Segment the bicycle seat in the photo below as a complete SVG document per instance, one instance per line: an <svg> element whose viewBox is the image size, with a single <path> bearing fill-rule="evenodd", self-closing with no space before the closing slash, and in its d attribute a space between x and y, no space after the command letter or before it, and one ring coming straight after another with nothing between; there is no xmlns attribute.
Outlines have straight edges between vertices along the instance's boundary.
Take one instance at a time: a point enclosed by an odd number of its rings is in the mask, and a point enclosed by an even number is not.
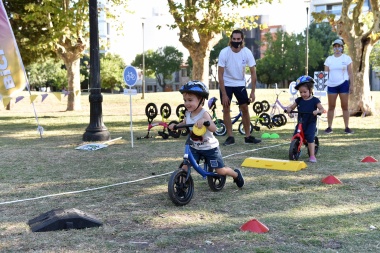
<svg viewBox="0 0 380 253"><path fill-rule="evenodd" d="M212 97L208 102L208 106L210 110L211 110L215 109L216 105L217 98L216 97Z"/></svg>

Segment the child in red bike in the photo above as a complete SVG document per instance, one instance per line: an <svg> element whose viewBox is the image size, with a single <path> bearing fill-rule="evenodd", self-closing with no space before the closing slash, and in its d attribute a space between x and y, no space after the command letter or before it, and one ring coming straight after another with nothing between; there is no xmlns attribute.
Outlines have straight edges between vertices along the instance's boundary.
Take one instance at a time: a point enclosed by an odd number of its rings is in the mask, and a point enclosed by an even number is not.
<svg viewBox="0 0 380 253"><path fill-rule="evenodd" d="M321 103L320 99L313 96L313 88L315 83L314 79L309 76L305 75L297 78L295 89L299 91L301 97L296 98L295 102L291 105L287 107L287 112L289 113L297 107L298 112L298 121L302 120L302 128L304 132L305 138L307 140L310 157L309 158L309 162L316 163L317 161L315 155L315 145L314 141L315 137L317 121L317 114L321 112L324 113L325 111ZM296 126L294 135L296 134L297 126Z"/></svg>

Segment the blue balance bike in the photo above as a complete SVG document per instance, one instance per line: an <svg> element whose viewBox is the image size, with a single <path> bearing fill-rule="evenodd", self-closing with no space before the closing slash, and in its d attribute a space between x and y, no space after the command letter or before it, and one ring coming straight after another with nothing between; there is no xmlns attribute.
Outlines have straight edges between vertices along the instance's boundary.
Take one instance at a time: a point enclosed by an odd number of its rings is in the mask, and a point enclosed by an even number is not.
<svg viewBox="0 0 380 253"><path fill-rule="evenodd" d="M185 148L183 157L183 161L180 165L178 169L172 173L168 183L168 193L171 200L174 204L178 206L182 206L188 204L191 200L193 196L194 192L194 183L191 174L191 169L194 168L204 179L207 178L208 184L211 190L216 192L222 190L225 184L226 180L226 176L219 175L213 171L213 169L208 167L206 163L204 163L203 167L199 166L200 161L196 161L193 156L190 150L190 136L189 134L187 140L185 144ZM188 128L193 127L193 123L180 126L180 128ZM210 124L208 121L203 124L206 126ZM187 166L187 170L182 169L183 166ZM176 125L173 130L177 130ZM199 160L203 160L202 158Z"/></svg>

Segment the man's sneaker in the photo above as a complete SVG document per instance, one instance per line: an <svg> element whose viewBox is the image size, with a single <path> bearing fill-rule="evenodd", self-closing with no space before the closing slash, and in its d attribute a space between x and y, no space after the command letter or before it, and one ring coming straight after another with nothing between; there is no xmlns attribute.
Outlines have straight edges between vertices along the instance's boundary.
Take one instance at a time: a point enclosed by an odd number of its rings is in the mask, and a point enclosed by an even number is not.
<svg viewBox="0 0 380 253"><path fill-rule="evenodd" d="M354 133L350 128L346 127L344 132L347 134L353 134Z"/></svg>
<svg viewBox="0 0 380 253"><path fill-rule="evenodd" d="M233 171L237 172L238 176L238 177L234 179L234 181L239 188L242 188L244 184L244 179L239 169L236 169Z"/></svg>
<svg viewBox="0 0 380 253"><path fill-rule="evenodd" d="M324 132L327 134L331 134L333 132L331 127L327 127L329 128L326 128Z"/></svg>
<svg viewBox="0 0 380 253"><path fill-rule="evenodd" d="M309 162L314 163L318 162L317 161L316 157L314 156L310 156L309 158Z"/></svg>
<svg viewBox="0 0 380 253"><path fill-rule="evenodd" d="M256 144L261 142L261 140L259 139L254 138L256 137L250 136L249 137L245 137L245 144L253 144L251 143Z"/></svg>
<svg viewBox="0 0 380 253"><path fill-rule="evenodd" d="M235 144L235 140L233 136L229 136L223 144L224 146L233 145Z"/></svg>

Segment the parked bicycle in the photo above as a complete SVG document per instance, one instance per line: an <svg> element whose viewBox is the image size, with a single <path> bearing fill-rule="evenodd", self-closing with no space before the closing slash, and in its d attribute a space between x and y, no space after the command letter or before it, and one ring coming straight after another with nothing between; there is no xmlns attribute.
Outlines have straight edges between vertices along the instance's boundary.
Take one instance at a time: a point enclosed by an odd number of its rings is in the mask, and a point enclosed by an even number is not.
<svg viewBox="0 0 380 253"><path fill-rule="evenodd" d="M267 112L272 108L269 114L270 120L269 125L268 123L269 128L274 127L272 126L279 127L284 125L287 123L287 119L286 115L281 112L286 109L286 106L282 105L280 101L279 100L279 95L283 92L287 92L285 91L280 91L277 86L277 82L275 85L275 90L276 98L275 103L271 105L267 102L269 101L264 100L261 102L256 102L253 105L253 109L255 113ZM292 115L291 113L290 117L294 117L293 113Z"/></svg>
<svg viewBox="0 0 380 253"><path fill-rule="evenodd" d="M212 111L212 115L211 115L214 122L217 127L217 130L213 133L218 136L222 136L226 135L227 131L226 127L223 120L217 118L216 111L216 104L217 98L213 97L208 101L208 106L211 111ZM239 113L231 118L231 121L232 125L233 125L242 118L242 113L239 109ZM238 130L240 134L245 135L244 125L241 121L238 126ZM250 122L250 134L255 129L254 125ZM239 105L237 101L232 101L237 105Z"/></svg>
<svg viewBox="0 0 380 253"><path fill-rule="evenodd" d="M187 140L185 144L185 148L183 157L183 161L180 165L179 168L172 173L168 183L168 194L171 200L175 205L182 206L188 204L191 200L193 196L194 192L194 182L190 172L192 168L200 174L204 179L207 178L208 184L212 191L218 191L222 190L224 186L226 181L226 177L213 172L213 168L208 167L207 163L203 163L203 169L200 165L200 161L196 161L193 156L190 149L190 136L189 134ZM183 128L188 128L193 127L193 124L187 124L180 127ZM208 121L204 123L204 127L210 124ZM183 165L187 167L187 170L182 169ZM177 125L173 128L177 130Z"/></svg>
<svg viewBox="0 0 380 253"><path fill-rule="evenodd" d="M141 137L137 137L137 139L148 139L153 137L153 136L149 134L151 129L157 126L161 126L162 127L162 131L158 131L158 135L159 135L164 139L168 139L170 135L171 136L175 138L179 138L182 132L178 131L172 131L167 127L172 123L178 124L178 122L176 121L172 121L168 123L167 124L167 119L170 117L171 113L171 108L169 104L167 103L162 104L160 108L160 112L162 119L161 121L153 123L154 118L156 117L158 113L157 106L153 103L148 103L145 109L145 113L148 118L148 126L147 133L145 136Z"/></svg>

